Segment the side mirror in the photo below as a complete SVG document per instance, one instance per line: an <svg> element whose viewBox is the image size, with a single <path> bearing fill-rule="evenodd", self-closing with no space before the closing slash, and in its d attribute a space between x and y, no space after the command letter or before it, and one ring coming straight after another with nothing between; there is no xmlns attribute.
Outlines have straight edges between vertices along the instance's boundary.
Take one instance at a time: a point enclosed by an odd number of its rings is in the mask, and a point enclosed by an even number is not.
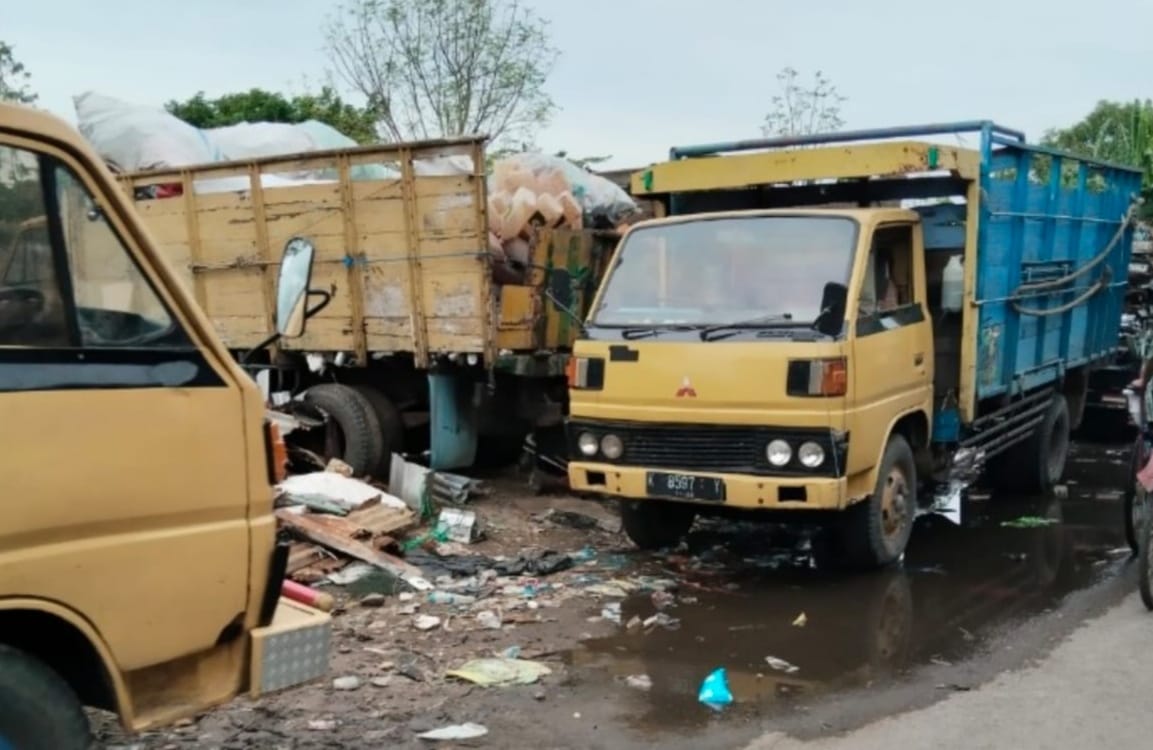
<svg viewBox="0 0 1153 750"><path fill-rule="evenodd" d="M287 242L283 253L277 287L276 326L277 333L282 337L291 338L303 335L307 316L306 308L315 252L314 245L307 239L295 237Z"/></svg>
<svg viewBox="0 0 1153 750"><path fill-rule="evenodd" d="M848 289L846 285L834 282L828 282L824 287L820 307L820 311L813 325L816 330L823 334L834 337L840 336L843 330L847 306Z"/></svg>

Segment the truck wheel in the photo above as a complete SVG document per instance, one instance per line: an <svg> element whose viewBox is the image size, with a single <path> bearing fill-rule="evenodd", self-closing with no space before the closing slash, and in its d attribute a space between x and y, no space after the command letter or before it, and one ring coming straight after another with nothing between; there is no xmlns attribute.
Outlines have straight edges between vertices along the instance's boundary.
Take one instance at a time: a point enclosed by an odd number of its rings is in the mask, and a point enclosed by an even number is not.
<svg viewBox="0 0 1153 750"><path fill-rule="evenodd" d="M904 437L898 434L891 436L883 456L875 489L871 496L845 511L841 540L847 563L855 568L878 568L897 561L904 552L913 527L916 510L917 479L914 454Z"/></svg>
<svg viewBox="0 0 1153 750"><path fill-rule="evenodd" d="M403 453L404 448L405 426L401 412L385 394L375 387L364 385L356 385L351 387L369 403L380 425L383 440L382 457L376 471L376 476L381 479L387 479L391 471L391 457L393 453Z"/></svg>
<svg viewBox="0 0 1153 750"><path fill-rule="evenodd" d="M0 645L0 748L11 748L15 750L85 750L91 746L89 725L79 700L69 685L57 674L37 659L13 648Z"/></svg>
<svg viewBox="0 0 1153 750"><path fill-rule="evenodd" d="M622 527L629 538L639 549L653 550L671 547L679 543L690 530L695 520L696 512L692 507L686 504L648 500L644 501L626 501L621 502Z"/></svg>
<svg viewBox="0 0 1153 750"><path fill-rule="evenodd" d="M349 387L340 384L328 383L313 386L306 391L304 401L326 413L335 424L339 434L336 447L331 448L333 455L328 455L330 449L325 449L325 458L338 457L351 466L356 476L364 476L376 472L382 460L384 449L384 438L379 421L370 403L361 394Z"/></svg>
<svg viewBox="0 0 1153 750"><path fill-rule="evenodd" d="M1049 495L1064 475L1070 442L1070 420L1066 398L1057 393L1050 402L1044 418L1030 437L999 457L995 484L1002 489L1030 495Z"/></svg>

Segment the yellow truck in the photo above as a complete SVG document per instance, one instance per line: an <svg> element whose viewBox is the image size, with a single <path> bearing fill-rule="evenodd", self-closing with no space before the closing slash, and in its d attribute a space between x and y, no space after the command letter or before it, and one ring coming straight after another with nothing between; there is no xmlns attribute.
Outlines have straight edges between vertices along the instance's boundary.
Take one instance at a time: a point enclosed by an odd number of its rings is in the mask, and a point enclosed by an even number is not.
<svg viewBox="0 0 1153 750"><path fill-rule="evenodd" d="M814 551L825 562L873 568L901 558L918 512L956 509L962 487L984 468L999 485L1029 492L1050 490L1063 474L1070 436L1084 409L1089 374L1117 345L1140 172L1029 145L1021 133L984 121L675 148L669 160L633 175L633 194L659 202L663 217L635 225L624 235L597 293L570 366L569 477L573 489L622 498L625 531L643 548L673 544L689 530L697 514L722 513L815 526ZM971 149L926 139L974 132L978 145ZM891 207L890 201L915 201L917 206Z"/></svg>
<svg viewBox="0 0 1153 750"><path fill-rule="evenodd" d="M283 448L256 383L234 361L109 172L76 131L50 115L21 107L0 104L0 249L6 250L0 269L0 419L11 431L0 464L6 501L0 515L0 749L77 750L91 745L84 705L117 712L129 731L155 727L196 713L246 691L253 696L319 677L327 671L330 617L280 597L288 547L277 543L273 487L282 477ZM304 239L288 243L275 296L281 333L290 337L303 333L313 249ZM114 263L122 273L107 279L104 263Z"/></svg>
<svg viewBox="0 0 1153 750"><path fill-rule="evenodd" d="M493 274L498 260L490 250L486 195L484 139L466 138L321 151L118 176L145 225L233 354L268 372L269 389L300 397L281 408L316 407L330 426L303 445L322 455L343 457L358 472L387 477L392 451L428 452L433 469L462 468L479 460L515 459L529 430L562 424L567 394L564 363L588 300L616 239L611 233L541 229L531 244L531 257L510 275ZM270 356L247 357L273 330L278 247L295 235L308 237L316 249L316 285L331 291L331 301L301 338L283 342Z"/></svg>

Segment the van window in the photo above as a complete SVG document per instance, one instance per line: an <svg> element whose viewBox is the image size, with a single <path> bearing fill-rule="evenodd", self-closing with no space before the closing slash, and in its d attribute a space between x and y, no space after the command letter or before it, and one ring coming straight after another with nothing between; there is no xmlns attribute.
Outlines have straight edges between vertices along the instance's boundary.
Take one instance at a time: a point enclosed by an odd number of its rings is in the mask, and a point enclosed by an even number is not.
<svg viewBox="0 0 1153 750"><path fill-rule="evenodd" d="M0 282L0 346L63 348L186 348L192 345L155 292L85 186L68 167L52 159L0 145L0 165L13 165L0 173L0 251L4 252Z"/></svg>

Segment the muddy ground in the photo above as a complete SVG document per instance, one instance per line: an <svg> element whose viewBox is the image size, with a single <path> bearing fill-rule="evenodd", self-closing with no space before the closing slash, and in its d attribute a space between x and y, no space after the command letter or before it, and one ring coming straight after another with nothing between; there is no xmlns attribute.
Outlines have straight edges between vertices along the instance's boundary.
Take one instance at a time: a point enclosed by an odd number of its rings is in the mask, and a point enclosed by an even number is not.
<svg viewBox="0 0 1153 750"><path fill-rule="evenodd" d="M772 729L807 738L844 732L877 718L935 702L954 691L967 690L1044 654L1070 630L1133 589L1122 533L1119 485L1126 456L1124 446L1081 445L1072 454L1066 490L1047 500L991 497L977 490L967 499L960 528L936 517L921 518L902 567L869 575L831 575L812 568L803 537L751 524L700 521L684 547L668 554L640 553L624 538L611 505L560 495L533 496L515 479L489 478L490 495L473 501L487 525L487 538L466 550L495 559L548 550L573 554L574 567L545 576L453 578L458 592L479 596L476 603L452 606L395 595L383 579L369 578L332 591L340 598L330 679L254 702L243 699L167 731L125 738L106 717L96 717L102 747L172 748L405 748L430 747L553 748L732 748ZM551 673L528 685L484 688L444 674L471 659L515 653L548 666ZM697 702L700 683L716 667L725 667L735 703L720 712ZM417 733L466 721L486 726L486 737L457 743L428 743ZM575 511L596 523L583 529L541 517L550 510ZM421 615L440 617L440 625L425 632L415 627ZM333 681L350 676L355 688L340 691Z"/></svg>

